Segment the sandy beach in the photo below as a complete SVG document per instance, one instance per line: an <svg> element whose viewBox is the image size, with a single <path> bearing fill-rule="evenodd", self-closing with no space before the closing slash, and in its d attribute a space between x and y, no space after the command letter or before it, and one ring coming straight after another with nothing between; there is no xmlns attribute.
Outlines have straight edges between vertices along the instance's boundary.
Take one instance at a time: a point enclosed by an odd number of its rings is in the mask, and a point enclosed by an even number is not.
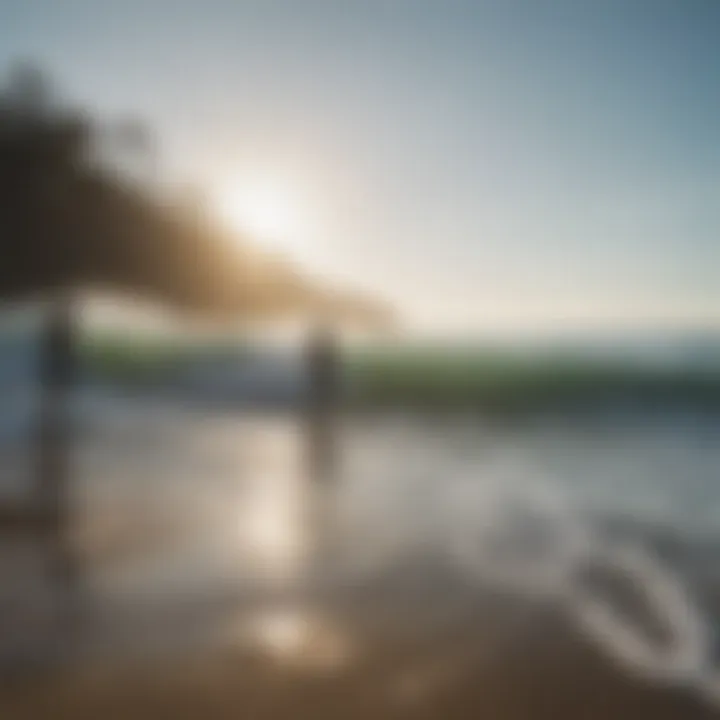
<svg viewBox="0 0 720 720"><path fill-rule="evenodd" d="M478 718L621 718L696 719L716 717L717 711L685 689L657 686L623 672L581 635L557 611L531 601L462 591L460 587L422 588L427 579L416 577L406 596L393 592L366 594L356 589L343 600L336 600L333 621L300 629L286 618L266 627L264 643L243 642L242 632L210 647L130 655L121 660L77 658L60 666L19 670L4 678L0 691L0 717L16 720L115 718ZM264 624L258 615L247 627L260 631Z"/></svg>

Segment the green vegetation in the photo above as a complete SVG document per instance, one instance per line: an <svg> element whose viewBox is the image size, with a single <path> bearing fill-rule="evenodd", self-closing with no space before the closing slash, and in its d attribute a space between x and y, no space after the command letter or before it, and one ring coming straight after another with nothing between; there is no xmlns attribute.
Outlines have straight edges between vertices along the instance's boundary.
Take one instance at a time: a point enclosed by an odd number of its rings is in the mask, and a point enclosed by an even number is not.
<svg viewBox="0 0 720 720"><path fill-rule="evenodd" d="M210 357L217 358L229 353L237 355L240 349L239 343L206 342L202 343L163 337L132 335L125 333L97 332L83 337L79 344L80 355L83 365L90 374L104 380L126 384L159 384L168 380L183 369L188 368L201 359Z"/></svg>
<svg viewBox="0 0 720 720"><path fill-rule="evenodd" d="M437 411L467 409L504 413L592 408L636 403L646 407L681 406L720 410L720 366L699 371L688 367L656 367L629 361L612 361L558 352L544 354L483 348L401 348L348 350L344 357L344 370L347 383L349 405L357 409L396 408ZM237 357L242 346L231 342L200 343L105 333L86 338L81 344L84 363L95 376L118 382L131 384L162 383L199 360L230 355Z"/></svg>
<svg viewBox="0 0 720 720"><path fill-rule="evenodd" d="M599 407L606 404L635 403L651 406L668 404L720 409L720 368L702 371L688 368L652 368L631 362L607 361L558 353L539 355L523 352L477 350L436 349L400 349L357 352L349 357L347 365L351 402L357 406L374 407L401 407L436 410L461 408L503 412Z"/></svg>

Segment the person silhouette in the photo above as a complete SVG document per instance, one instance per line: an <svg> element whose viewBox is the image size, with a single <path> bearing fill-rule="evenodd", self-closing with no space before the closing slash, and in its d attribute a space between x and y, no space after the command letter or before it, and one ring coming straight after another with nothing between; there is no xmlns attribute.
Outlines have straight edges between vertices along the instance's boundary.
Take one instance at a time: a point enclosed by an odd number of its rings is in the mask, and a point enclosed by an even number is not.
<svg viewBox="0 0 720 720"><path fill-rule="evenodd" d="M332 328L328 324L322 323L315 326L310 332L306 346L306 354L308 378L307 409L306 420L308 437L307 444L309 477L320 482L328 482L333 479L336 469L336 446L335 430L340 394L340 366L336 338Z"/></svg>

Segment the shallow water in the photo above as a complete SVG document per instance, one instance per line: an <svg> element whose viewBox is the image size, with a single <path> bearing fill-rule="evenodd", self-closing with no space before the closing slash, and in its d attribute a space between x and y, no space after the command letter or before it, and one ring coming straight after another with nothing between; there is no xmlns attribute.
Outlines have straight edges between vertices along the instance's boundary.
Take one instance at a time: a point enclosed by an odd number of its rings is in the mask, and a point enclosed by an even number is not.
<svg viewBox="0 0 720 720"><path fill-rule="evenodd" d="M344 420L338 434L342 461L333 487L319 489L303 473L303 428L292 414L209 413L177 405L88 391L78 398L73 496L75 545L82 564L84 600L95 625L87 635L89 652L236 641L276 648L302 645L307 634L324 638L327 653L345 653L347 640L338 629L319 628L317 609L302 615L292 608L307 604L340 607L344 597L365 598L365 588L377 588L376 616L393 601L378 589L389 582L400 600L391 614L394 627L412 616L415 627L457 610L443 583L469 590L490 588L559 608L619 663L658 680L685 682L715 693L711 635L719 607L720 490L715 481L720 463L720 422L716 417L607 417L579 422L561 418L526 421L502 426L467 417L436 419L389 415ZM0 562L16 581L2 585L4 607L28 613L27 597L49 597L36 589L42 561L32 548L5 545ZM8 433L2 484L6 495L22 495L29 487L20 432ZM428 579L420 594L413 582L418 574ZM587 581L589 570L600 567L604 577ZM662 624L663 641L645 627Z"/></svg>

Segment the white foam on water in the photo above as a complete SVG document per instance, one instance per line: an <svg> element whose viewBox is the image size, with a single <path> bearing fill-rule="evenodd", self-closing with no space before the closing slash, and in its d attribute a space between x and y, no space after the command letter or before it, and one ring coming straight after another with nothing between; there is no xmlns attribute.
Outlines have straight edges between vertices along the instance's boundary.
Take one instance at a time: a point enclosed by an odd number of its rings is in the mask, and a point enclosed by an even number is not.
<svg viewBox="0 0 720 720"><path fill-rule="evenodd" d="M680 579L650 554L637 545L626 544L622 545L598 544L591 558L593 563L625 580L630 580L642 593L650 611L663 625L670 637L665 643L651 641L622 608L614 606L610 599L601 597L579 582L572 583L567 605L571 614L581 629L591 637L614 659L632 671L649 679L674 683L692 683L702 673L708 658L708 629L705 621Z"/></svg>
<svg viewBox="0 0 720 720"><path fill-rule="evenodd" d="M584 633L615 661L631 672L652 681L697 688L707 697L720 704L720 674L710 666L710 628L680 576L664 565L649 551L637 544L616 544L603 539L569 501L566 494L549 482L524 483L515 477L510 466L499 467L488 464L485 478L467 477L467 483L454 486L451 512L458 521L449 524L448 547L451 558L463 571L481 583L560 604ZM634 617L618 600L581 583L581 573L591 567L598 568L632 584L644 607L642 611L662 625L668 640L652 640L642 626L642 618Z"/></svg>

